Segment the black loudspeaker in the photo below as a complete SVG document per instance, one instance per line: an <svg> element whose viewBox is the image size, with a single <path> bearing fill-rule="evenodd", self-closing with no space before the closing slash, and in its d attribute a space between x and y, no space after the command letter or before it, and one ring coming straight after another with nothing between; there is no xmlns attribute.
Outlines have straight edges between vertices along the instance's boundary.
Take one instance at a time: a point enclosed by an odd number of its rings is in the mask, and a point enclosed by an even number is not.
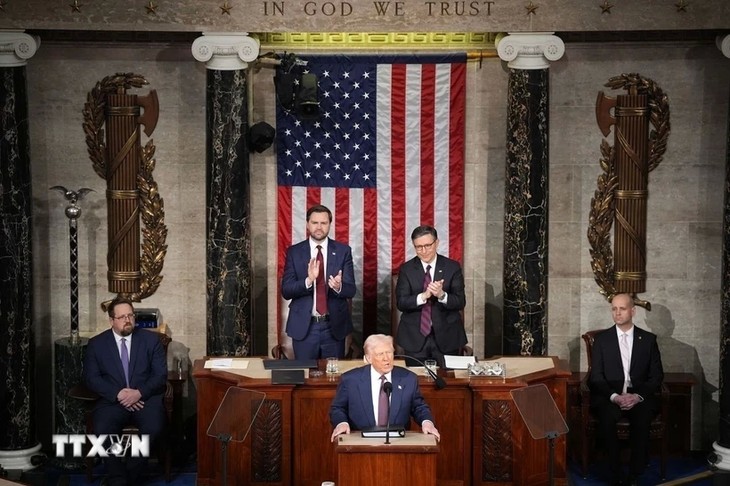
<svg viewBox="0 0 730 486"><path fill-rule="evenodd" d="M318 81L316 75L308 73L301 76L296 95L295 101L297 114L302 119L315 119L319 117L318 86Z"/></svg>
<svg viewBox="0 0 730 486"><path fill-rule="evenodd" d="M265 122L258 122L250 127L248 133L249 145L250 149L260 154L271 146L275 137L275 130L272 126Z"/></svg>
<svg viewBox="0 0 730 486"><path fill-rule="evenodd" d="M277 99L279 103L285 110L289 111L294 108L295 95L294 88L295 75L287 72L279 72L274 78L274 82L276 90Z"/></svg>

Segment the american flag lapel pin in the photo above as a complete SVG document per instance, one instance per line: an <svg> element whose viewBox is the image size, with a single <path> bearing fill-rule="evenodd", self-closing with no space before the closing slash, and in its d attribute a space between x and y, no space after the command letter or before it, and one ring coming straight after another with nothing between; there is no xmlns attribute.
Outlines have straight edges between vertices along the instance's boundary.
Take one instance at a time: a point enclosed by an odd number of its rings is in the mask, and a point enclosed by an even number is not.
<svg viewBox="0 0 730 486"><path fill-rule="evenodd" d="M402 385L399 384L397 388L400 390L402 390Z"/></svg>

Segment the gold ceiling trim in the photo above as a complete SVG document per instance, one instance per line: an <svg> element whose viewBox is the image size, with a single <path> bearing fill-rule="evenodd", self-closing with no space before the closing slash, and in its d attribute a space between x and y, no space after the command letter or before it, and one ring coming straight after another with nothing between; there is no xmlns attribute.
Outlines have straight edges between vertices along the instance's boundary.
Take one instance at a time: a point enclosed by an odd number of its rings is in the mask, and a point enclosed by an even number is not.
<svg viewBox="0 0 730 486"><path fill-rule="evenodd" d="M260 40L261 49L324 49L333 48L393 50L414 49L443 50L460 50L475 49L496 50L495 43L496 33L446 32L418 33L420 32L399 33L331 32L333 33L259 33L254 35Z"/></svg>

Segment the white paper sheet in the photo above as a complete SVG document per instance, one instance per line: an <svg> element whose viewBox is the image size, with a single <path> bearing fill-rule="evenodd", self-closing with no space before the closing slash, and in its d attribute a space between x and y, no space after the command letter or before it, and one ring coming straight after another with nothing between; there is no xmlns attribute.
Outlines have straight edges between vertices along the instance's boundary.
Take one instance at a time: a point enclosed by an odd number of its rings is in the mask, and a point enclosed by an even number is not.
<svg viewBox="0 0 730 486"><path fill-rule="evenodd" d="M464 356L448 355L444 355L445 365L446 368L455 369L467 369L469 364L475 363L476 361L474 356Z"/></svg>
<svg viewBox="0 0 730 486"><path fill-rule="evenodd" d="M248 367L249 359L218 358L217 358L215 359L210 359L205 362L204 369L247 369Z"/></svg>

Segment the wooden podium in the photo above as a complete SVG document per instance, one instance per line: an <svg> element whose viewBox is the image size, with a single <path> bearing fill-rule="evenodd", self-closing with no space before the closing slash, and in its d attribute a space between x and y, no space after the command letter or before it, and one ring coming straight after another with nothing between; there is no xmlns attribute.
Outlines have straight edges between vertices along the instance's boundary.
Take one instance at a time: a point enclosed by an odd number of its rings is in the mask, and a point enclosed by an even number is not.
<svg viewBox="0 0 730 486"><path fill-rule="evenodd" d="M360 486L368 484L377 484L381 486L401 486L406 485L437 486L437 456L439 449L435 436L424 434L420 432L406 432L406 437L390 439L390 444L385 444L385 438L363 438L358 430L351 433L339 436L335 446L337 461L337 486Z"/></svg>

